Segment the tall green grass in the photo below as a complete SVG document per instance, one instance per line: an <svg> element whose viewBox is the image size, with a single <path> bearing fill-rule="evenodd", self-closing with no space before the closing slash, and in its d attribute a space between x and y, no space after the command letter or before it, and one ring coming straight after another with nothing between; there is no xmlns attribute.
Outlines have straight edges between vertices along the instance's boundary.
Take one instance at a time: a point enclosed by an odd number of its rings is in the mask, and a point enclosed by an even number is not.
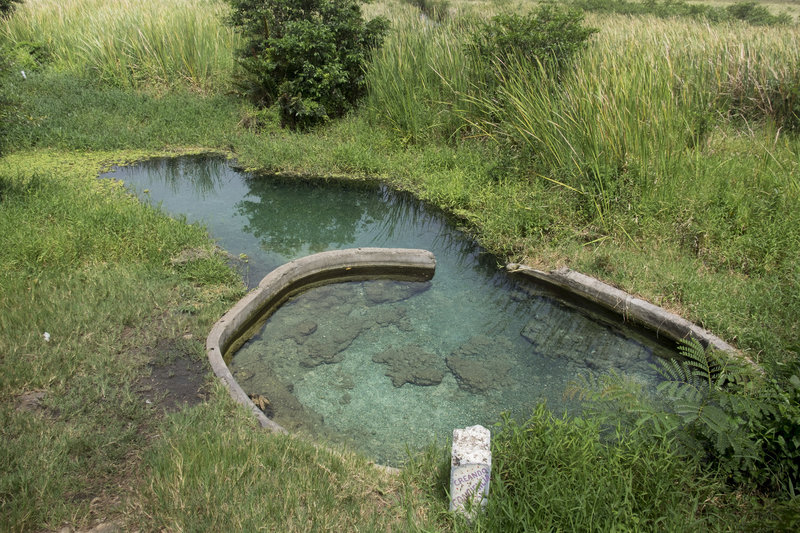
<svg viewBox="0 0 800 533"><path fill-rule="evenodd" d="M444 22L440 24L420 19L415 10L405 10L394 18L391 32L382 48L374 53L367 73L368 95L365 104L372 122L387 124L405 142L420 142L448 138L462 129L463 121L459 114L459 107L464 104L460 95L469 91L471 82L468 60L462 50L463 36L470 33L475 26L469 19Z"/></svg>
<svg viewBox="0 0 800 533"><path fill-rule="evenodd" d="M662 276L644 283L653 286L652 298L689 315L769 359L791 358L798 274L795 258L800 248L800 209L797 124L800 111L797 104L800 28L754 28L739 24L706 25L690 21L676 22L652 18L630 19L622 26L615 17L592 17L586 23L601 29L572 67L556 78L532 62L510 60L498 69L469 57L467 48L475 20L452 18L436 26L409 17L368 71L371 93L367 102L373 122L387 125L401 141L458 143L468 137L498 151L483 186L462 196L450 209L462 210L497 243L511 233L527 243L529 259L535 261L545 248L585 250L588 255L580 264L605 276L626 273L627 279L647 277L647 264L637 274L626 268L605 268L591 250L608 242L641 251L658 247L664 255L651 258ZM735 277L728 285L741 293L733 300L716 293L714 277ZM771 304L747 288L773 283ZM765 329L751 319L767 312L773 328ZM481 74L493 70L500 76L488 84ZM522 250L509 243L506 252Z"/></svg>
<svg viewBox="0 0 800 533"><path fill-rule="evenodd" d="M223 22L229 7L220 0L173 0L140 2L129 0L30 0L20 5L11 18L0 23L0 37L15 45L30 43L40 46L57 68L98 78L112 84L126 87L187 85L198 90L223 89L230 86L234 63L233 52L238 42L237 35Z"/></svg>

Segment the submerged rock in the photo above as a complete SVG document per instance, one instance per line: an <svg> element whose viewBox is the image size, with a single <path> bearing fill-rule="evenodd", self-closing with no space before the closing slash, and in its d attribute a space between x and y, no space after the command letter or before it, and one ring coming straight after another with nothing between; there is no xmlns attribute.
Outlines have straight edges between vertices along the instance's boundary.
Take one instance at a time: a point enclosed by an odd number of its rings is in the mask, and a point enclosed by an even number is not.
<svg viewBox="0 0 800 533"><path fill-rule="evenodd" d="M366 299L371 303L378 304L393 302L400 302L429 289L432 283L428 282L402 282L390 280L372 280L364 283L364 290Z"/></svg>
<svg viewBox="0 0 800 533"><path fill-rule="evenodd" d="M385 364L389 367L385 375L391 378L394 386L400 387L407 383L420 386L438 385L443 379L445 372L442 362L439 356L417 345L411 344L398 348L390 348L371 357L374 362Z"/></svg>
<svg viewBox="0 0 800 533"><path fill-rule="evenodd" d="M472 338L446 358L446 364L454 375L461 389L473 393L483 393L490 389L499 389L509 385L509 372L513 363L510 355L512 347L506 339L491 338L484 335L480 335Z"/></svg>
<svg viewBox="0 0 800 533"><path fill-rule="evenodd" d="M291 308L293 313L298 315L323 317L332 312L340 316L349 314L353 308L352 291L349 283L335 283L329 285L317 286L303 293L302 296L293 302Z"/></svg>
<svg viewBox="0 0 800 533"><path fill-rule="evenodd" d="M308 337L318 329L318 324L311 320L305 319L295 326L294 330L289 333L288 337L292 339L299 344L304 344Z"/></svg>
<svg viewBox="0 0 800 533"><path fill-rule="evenodd" d="M313 367L323 364L329 364L341 362L345 356L341 353L364 331L365 325L358 323L352 323L345 326L325 330L317 329L299 349L299 365L306 367Z"/></svg>
<svg viewBox="0 0 800 533"><path fill-rule="evenodd" d="M401 331L408 332L414 330L404 308L390 306L386 307L375 308L371 310L368 316L374 319L375 323L381 327L385 327L393 325Z"/></svg>
<svg viewBox="0 0 800 533"><path fill-rule="evenodd" d="M588 369L598 372L614 372L647 376L654 376L655 372L650 369L651 351L639 343L616 333L610 328L599 323L587 320L575 321L570 312L556 304L543 299L533 317L521 330L520 335L530 343L536 353L563 361L571 368L577 371Z"/></svg>

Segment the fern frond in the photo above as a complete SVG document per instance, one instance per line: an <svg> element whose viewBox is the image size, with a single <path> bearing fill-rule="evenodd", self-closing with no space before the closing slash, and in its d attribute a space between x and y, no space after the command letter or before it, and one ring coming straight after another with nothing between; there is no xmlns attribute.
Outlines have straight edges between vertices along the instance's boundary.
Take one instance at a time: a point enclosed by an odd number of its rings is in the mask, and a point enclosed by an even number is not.
<svg viewBox="0 0 800 533"><path fill-rule="evenodd" d="M666 400L684 399L692 402L699 403L707 394L709 390L700 383L693 383L682 381L665 381L658 384L657 389L658 393Z"/></svg>
<svg viewBox="0 0 800 533"><path fill-rule="evenodd" d="M679 341L678 351L684 360L682 362L688 372L693 376L701 380L706 382L709 386L713 384L716 378L722 370L722 366L719 360L714 354L713 350L706 350L697 339L692 338Z"/></svg>

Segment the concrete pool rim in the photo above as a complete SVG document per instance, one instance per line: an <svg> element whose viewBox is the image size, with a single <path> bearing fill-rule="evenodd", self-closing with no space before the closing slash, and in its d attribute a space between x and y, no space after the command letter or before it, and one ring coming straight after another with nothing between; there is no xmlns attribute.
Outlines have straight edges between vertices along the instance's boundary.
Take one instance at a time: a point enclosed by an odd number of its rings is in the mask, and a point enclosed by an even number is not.
<svg viewBox="0 0 800 533"><path fill-rule="evenodd" d="M323 252L294 260L279 267L264 277L257 288L247 294L216 322L207 338L206 347L207 355L213 371L226 387L234 400L251 411L262 427L274 432L287 434L287 430L269 418L259 409L235 380L225 361L226 354L236 350L268 316L291 296L314 285L338 281L383 278L421 281L430 280L435 273L436 261L432 253L426 250L393 248L356 248ZM675 341L694 338L705 346L709 346L753 363L732 346L706 330L675 314L587 275L565 268L548 272L540 271L524 265L510 263L505 267L508 272L522 275L560 288L596 304L621 317L622 321L632 321Z"/></svg>
<svg viewBox="0 0 800 533"><path fill-rule="evenodd" d="M235 380L225 361L225 354L237 348L237 343L268 316L269 312L277 308L291 296L311 286L337 281L383 278L420 281L430 280L435 273L436 261L433 254L427 250L392 248L355 248L317 253L291 261L277 268L264 277L257 288L247 294L216 322L207 338L206 352L213 371L228 389L233 399L251 411L261 426L274 432L287 433L286 429L264 415Z"/></svg>

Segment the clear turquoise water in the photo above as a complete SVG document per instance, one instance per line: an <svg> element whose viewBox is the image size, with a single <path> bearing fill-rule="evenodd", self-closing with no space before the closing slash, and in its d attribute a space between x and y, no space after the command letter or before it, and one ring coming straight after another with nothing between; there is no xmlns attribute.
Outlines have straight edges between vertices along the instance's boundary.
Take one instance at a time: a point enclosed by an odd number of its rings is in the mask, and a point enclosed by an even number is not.
<svg viewBox="0 0 800 533"><path fill-rule="evenodd" d="M124 181L139 197L160 205L166 212L205 224L220 246L235 256L243 253L249 256L247 282L252 288L271 270L292 259L325 250L367 246L421 248L432 251L437 258L437 272L430 283L372 281L331 284L301 293L282 306L234 356L229 365L245 391L269 399L268 414L288 429L353 446L381 463L398 465L408 453L434 440L445 441L454 428L477 424L491 426L504 410L523 417L542 399L555 411L578 409L563 397L566 385L581 373L624 372L647 384L657 381L650 363L664 348L623 327L591 318L583 307L565 301L545 288L511 277L468 236L446 221L445 217L410 197L379 185L336 181L279 179L236 172L223 160L212 158L183 158L151 161L105 174Z"/></svg>

